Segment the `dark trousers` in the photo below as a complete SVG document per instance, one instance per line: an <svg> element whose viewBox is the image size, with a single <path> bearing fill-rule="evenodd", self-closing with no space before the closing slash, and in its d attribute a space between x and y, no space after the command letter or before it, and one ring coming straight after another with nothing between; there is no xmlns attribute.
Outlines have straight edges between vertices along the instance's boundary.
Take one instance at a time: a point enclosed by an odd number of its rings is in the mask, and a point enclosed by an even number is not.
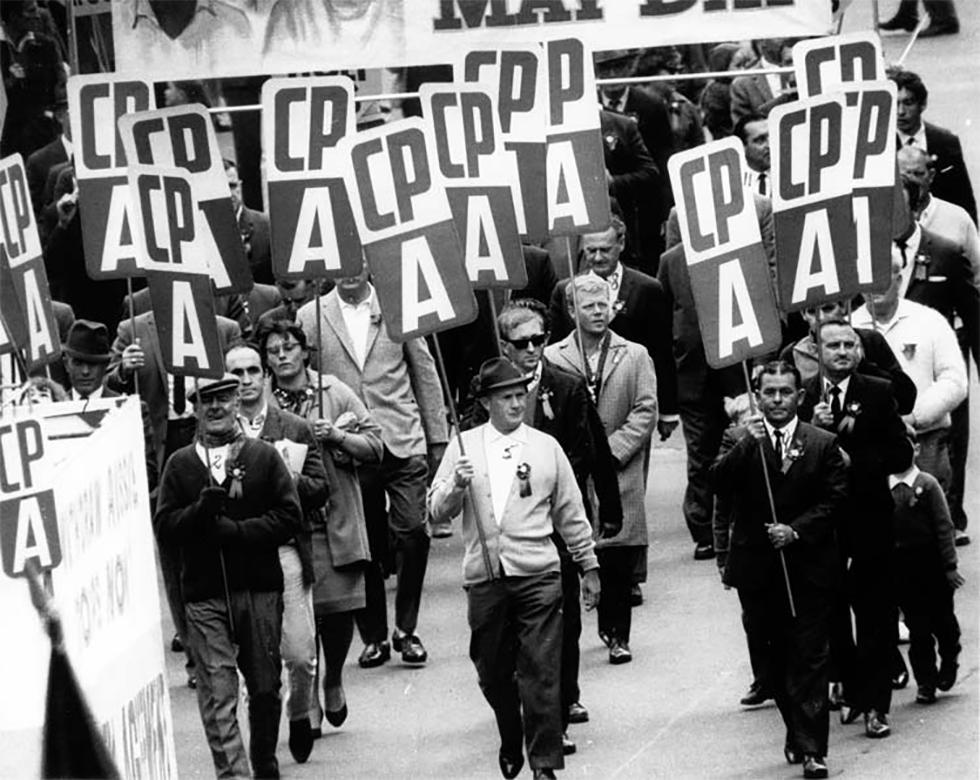
<svg viewBox="0 0 980 780"><path fill-rule="evenodd" d="M711 545L713 540L712 525L714 498L709 476L709 470L718 454L723 434L729 423L720 398L709 397L681 402L679 408L687 452L687 483L682 508L686 524L695 544Z"/></svg>
<svg viewBox="0 0 980 780"><path fill-rule="evenodd" d="M468 622L471 630L470 657L477 670L480 688L494 712L501 741L501 749L512 755L520 754L523 737L531 768L563 768L561 717L560 674L562 635L562 587L559 571L525 577L503 577L468 587Z"/></svg>
<svg viewBox="0 0 980 780"><path fill-rule="evenodd" d="M832 600L830 593L797 586L794 590L795 619L790 616L787 596L784 588L777 584L760 590L738 590L743 610L753 624L763 629L771 648L766 676L786 727L786 745L803 753L825 756L827 752L829 725L828 676L829 664L829 629Z"/></svg>
<svg viewBox="0 0 980 780"><path fill-rule="evenodd" d="M898 599L910 634L909 659L917 684L935 687L936 683L936 643L942 662L955 663L960 652L960 629L954 610L954 592L947 582L938 553L931 549L912 548L896 550L896 566Z"/></svg>
<svg viewBox="0 0 980 780"><path fill-rule="evenodd" d="M633 575L638 559L646 554L646 546L612 546L599 548L595 551L599 562L599 573L601 588L599 603L597 609L597 619L599 631L628 643L630 639L631 620L630 592L633 581Z"/></svg>
<svg viewBox="0 0 980 780"><path fill-rule="evenodd" d="M951 416L952 422L948 435L949 460L951 469L951 480L946 494L955 530L965 531L968 523L963 504L964 497L966 464L968 455L969 433L969 397L953 410Z"/></svg>
<svg viewBox="0 0 980 780"><path fill-rule="evenodd" d="M580 690L578 682L580 663L580 654L579 641L582 629L582 623L580 597L580 577L578 568L569 555L565 554L561 556L562 610L563 617L560 690L561 697L561 720L563 731L568 727L568 708L580 699Z"/></svg>
<svg viewBox="0 0 980 780"><path fill-rule="evenodd" d="M739 590L739 597L742 604L742 613L741 618L746 640L753 677L753 683L768 691L772 690L768 677L772 654L768 620L765 614L759 610L746 607L743 597L743 591Z"/></svg>
<svg viewBox="0 0 980 780"><path fill-rule="evenodd" d="M281 711L280 686L281 664L280 649L283 602L281 592L233 591L227 597L186 603L188 647L195 663L198 677L197 694L199 709L215 768L218 777L249 777L249 769L237 720L238 688L238 669L244 677L249 695L250 756L254 777L278 777L278 764L275 756Z"/></svg>
<svg viewBox="0 0 980 780"><path fill-rule="evenodd" d="M865 712L871 709L887 714L890 709L892 691L891 684L892 662L897 646L897 608L892 571L893 561L890 552L867 558L852 558L847 578L848 595L854 614L856 633L856 658L850 673L845 672L844 682L847 701L853 707Z"/></svg>
<svg viewBox="0 0 980 780"><path fill-rule="evenodd" d="M388 631L387 602L384 585L385 576L392 569L390 557L393 553L393 567L398 578L395 602L395 627L409 634L415 633L431 541L426 523L425 497L427 474L426 458L422 455L399 458L391 454L386 447L381 464L360 466L358 474L360 481L372 560L365 571L366 607L355 614L361 639L367 644L385 641ZM386 495L390 504L387 512L385 507Z"/></svg>

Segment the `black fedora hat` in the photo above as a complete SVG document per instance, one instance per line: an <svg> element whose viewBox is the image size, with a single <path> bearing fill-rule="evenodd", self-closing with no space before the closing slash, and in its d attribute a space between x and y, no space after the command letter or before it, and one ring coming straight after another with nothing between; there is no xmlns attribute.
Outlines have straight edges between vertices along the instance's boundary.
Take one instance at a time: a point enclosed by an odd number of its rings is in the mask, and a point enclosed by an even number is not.
<svg viewBox="0 0 980 780"><path fill-rule="evenodd" d="M108 330L103 323L80 319L73 323L68 333L66 342L63 346L64 353L73 358L91 363L106 363L110 361L111 354Z"/></svg>
<svg viewBox="0 0 980 780"><path fill-rule="evenodd" d="M514 363L505 358L498 357L485 361L481 366L479 372L474 381L474 394L478 397L483 397L495 391L519 385L526 387L529 381L529 377L523 374Z"/></svg>

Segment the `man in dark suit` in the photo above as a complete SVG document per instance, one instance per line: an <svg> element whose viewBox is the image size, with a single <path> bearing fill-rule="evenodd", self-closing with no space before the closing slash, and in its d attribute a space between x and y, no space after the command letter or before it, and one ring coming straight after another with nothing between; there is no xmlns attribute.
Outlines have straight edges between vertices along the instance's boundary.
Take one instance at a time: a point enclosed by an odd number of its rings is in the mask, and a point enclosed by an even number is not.
<svg viewBox="0 0 980 780"><path fill-rule="evenodd" d="M25 162L25 166L33 209L37 215L46 204L43 200L44 189L51 171L57 165L69 162L73 154L69 121L67 96L63 85L57 85L55 92L55 102L52 108L53 117L62 130L57 138L29 155Z"/></svg>
<svg viewBox="0 0 980 780"><path fill-rule="evenodd" d="M974 194L963 156L959 138L952 132L923 120L922 116L927 106L928 90L918 75L909 71L896 71L890 77L898 89L897 102L897 126L899 146L915 145L933 157L936 174L931 186L931 192L936 197L960 206L965 209L976 225L977 221L977 208Z"/></svg>
<svg viewBox="0 0 980 780"><path fill-rule="evenodd" d="M770 645L766 677L786 726L785 757L790 764L803 763L806 778L827 777L829 629L835 589L840 585L840 562L835 540L836 515L847 498L847 474L834 436L798 420L797 407L803 396L799 371L782 360L766 364L754 382L759 409L746 420L747 433L712 467L718 495L730 502L734 522L727 567L723 578L726 585L737 588L744 615L762 629ZM768 465L768 486L762 467L762 458ZM775 509L770 511L768 497L770 487Z"/></svg>
<svg viewBox="0 0 980 780"><path fill-rule="evenodd" d="M275 280L272 272L269 221L267 214L249 208L243 203L241 185L236 164L228 160L224 160L224 165L229 184L232 203L246 255L254 281L271 286Z"/></svg>
<svg viewBox="0 0 980 780"><path fill-rule="evenodd" d="M737 77L733 81L731 87L731 111L733 124L748 115L768 116L769 111L775 106L796 98L796 91L793 74L759 74L749 71L746 75ZM755 39L751 45L758 58L758 66L761 70L792 66L792 47L798 39L792 38Z"/></svg>
<svg viewBox="0 0 980 780"><path fill-rule="evenodd" d="M894 545L893 506L887 475L902 471L911 458L911 446L887 381L855 373L860 357L860 340L853 327L843 320L823 320L817 327L823 373L804 382L806 392L799 411L800 418L835 434L850 463L848 499L841 514L839 529L844 555L850 557L847 588L856 623L857 655L853 662L847 657L848 636L834 635L835 652L841 651L842 672L847 706L842 711L841 722L850 723L864 712L866 735L876 739L891 734L887 718L891 700L891 663L897 643L897 621L892 566Z"/></svg>

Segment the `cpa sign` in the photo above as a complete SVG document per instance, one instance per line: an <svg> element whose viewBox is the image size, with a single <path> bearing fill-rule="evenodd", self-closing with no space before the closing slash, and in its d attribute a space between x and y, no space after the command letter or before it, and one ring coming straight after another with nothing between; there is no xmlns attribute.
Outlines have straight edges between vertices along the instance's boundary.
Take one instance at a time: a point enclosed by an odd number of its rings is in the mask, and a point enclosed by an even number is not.
<svg viewBox="0 0 980 780"><path fill-rule="evenodd" d="M41 570L50 570L61 563L61 553L54 494L45 461L46 441L41 418L28 417L0 423L0 548L4 573L9 577L24 577L27 564L33 560Z"/></svg>
<svg viewBox="0 0 980 780"><path fill-rule="evenodd" d="M357 275L362 262L362 250L343 177L338 174L347 164L339 155L337 144L355 131L354 85L347 77L311 77L307 78L273 78L265 82L262 89L263 122L262 133L267 168L273 273L277 279L325 278Z"/></svg>
<svg viewBox="0 0 980 780"><path fill-rule="evenodd" d="M676 154L669 159L668 167L674 192L678 194L678 215L689 275L707 362L711 367L720 368L771 352L781 345L781 327L767 260L753 203L740 183L746 166L743 147L736 138L726 138Z"/></svg>

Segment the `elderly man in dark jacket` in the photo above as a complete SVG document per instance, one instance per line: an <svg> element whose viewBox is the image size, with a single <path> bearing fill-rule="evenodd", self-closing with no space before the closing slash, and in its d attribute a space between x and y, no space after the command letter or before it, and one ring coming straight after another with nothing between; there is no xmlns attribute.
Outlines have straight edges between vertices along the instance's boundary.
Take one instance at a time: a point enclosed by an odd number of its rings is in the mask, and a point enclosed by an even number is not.
<svg viewBox="0 0 980 780"><path fill-rule="evenodd" d="M230 373L220 379L201 380L190 395L199 422L196 441L176 451L165 466L153 525L159 538L179 544L181 552L181 580L185 598L189 648L197 669L199 708L218 777L279 777L276 751L280 713L280 648L283 605L283 579L278 548L296 534L301 524L301 508L293 478L273 445L244 437L237 421L239 379ZM251 773L237 722L238 666L249 690Z"/></svg>

